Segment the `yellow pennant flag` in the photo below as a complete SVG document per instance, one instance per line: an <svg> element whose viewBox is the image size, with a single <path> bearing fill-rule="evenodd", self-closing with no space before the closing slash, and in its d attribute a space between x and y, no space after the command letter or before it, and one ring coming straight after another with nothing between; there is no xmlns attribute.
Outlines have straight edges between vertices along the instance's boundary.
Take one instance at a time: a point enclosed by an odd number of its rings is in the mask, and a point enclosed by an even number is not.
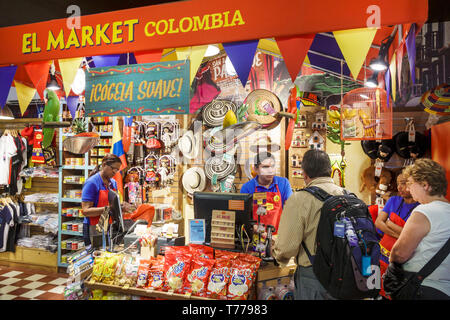
<svg viewBox="0 0 450 320"><path fill-rule="evenodd" d="M394 102L396 99L396 79L397 81L396 72L396 53L395 51L391 59L391 61L389 67L391 75L391 81L392 85L391 87L392 91L392 95Z"/></svg>
<svg viewBox="0 0 450 320"><path fill-rule="evenodd" d="M79 68L82 61L82 58L71 58L67 59L60 59L58 60L60 68L65 93L66 97L68 97L71 89L72 84L75 78L77 72Z"/></svg>
<svg viewBox="0 0 450 320"><path fill-rule="evenodd" d="M204 45L200 46L187 47L177 48L176 50L177 58L178 60L182 60L189 59L190 61L190 83L192 84L194 78L203 59L205 53L208 46L207 45Z"/></svg>
<svg viewBox="0 0 450 320"><path fill-rule="evenodd" d="M28 107L36 92L36 89L34 88L29 87L19 82L15 81L14 82L18 99L19 105L22 115L24 114Z"/></svg>
<svg viewBox="0 0 450 320"><path fill-rule="evenodd" d="M172 61L177 60L177 56L176 51L174 48L169 48L171 49L165 49L162 51L162 55L160 61L164 62L167 61Z"/></svg>
<svg viewBox="0 0 450 320"><path fill-rule="evenodd" d="M333 34L346 62L354 79L356 80L369 50L372 43L377 30L376 28L362 28L358 29L354 29L338 31L334 31Z"/></svg>

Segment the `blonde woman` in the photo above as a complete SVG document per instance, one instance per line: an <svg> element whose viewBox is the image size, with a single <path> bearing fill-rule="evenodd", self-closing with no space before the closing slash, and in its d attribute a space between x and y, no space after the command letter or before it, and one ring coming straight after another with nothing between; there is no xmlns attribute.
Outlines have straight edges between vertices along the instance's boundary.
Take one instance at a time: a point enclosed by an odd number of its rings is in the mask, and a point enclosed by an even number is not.
<svg viewBox="0 0 450 320"><path fill-rule="evenodd" d="M392 250L390 256L390 263L402 264L403 270L411 272L418 272L444 245L450 237L450 203L445 197L447 190L447 182L444 168L437 163L430 159L418 159L414 164L406 168L403 173L407 176L407 187L413 198L421 204L413 210ZM450 255L427 277L423 281L414 299L424 300L431 299L435 300L440 299L448 300L450 295Z"/></svg>

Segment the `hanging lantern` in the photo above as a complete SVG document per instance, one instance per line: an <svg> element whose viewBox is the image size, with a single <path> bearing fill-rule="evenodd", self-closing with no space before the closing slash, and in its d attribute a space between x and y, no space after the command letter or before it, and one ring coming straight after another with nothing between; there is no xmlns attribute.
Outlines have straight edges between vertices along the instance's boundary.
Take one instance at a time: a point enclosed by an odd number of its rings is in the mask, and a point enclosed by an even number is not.
<svg viewBox="0 0 450 320"><path fill-rule="evenodd" d="M388 107L387 102L387 95L385 90L380 88L359 88L350 91L344 96L341 109L341 140L379 140L392 138L392 108Z"/></svg>

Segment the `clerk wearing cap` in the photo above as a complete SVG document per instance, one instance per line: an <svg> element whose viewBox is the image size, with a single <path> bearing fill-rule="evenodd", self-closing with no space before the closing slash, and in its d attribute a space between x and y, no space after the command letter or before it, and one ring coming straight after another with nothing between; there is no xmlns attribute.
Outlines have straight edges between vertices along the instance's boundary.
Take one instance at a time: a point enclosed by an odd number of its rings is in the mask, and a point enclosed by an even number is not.
<svg viewBox="0 0 450 320"><path fill-rule="evenodd" d="M243 185L240 192L253 194L253 219L258 221L258 210L265 209L265 214L260 216L260 223L267 225L271 225L275 227L274 235L277 233L279 223L283 207L285 202L292 194L292 189L288 179L275 175L275 160L272 154L265 151L257 154L255 158L255 167L256 177L252 179Z"/></svg>

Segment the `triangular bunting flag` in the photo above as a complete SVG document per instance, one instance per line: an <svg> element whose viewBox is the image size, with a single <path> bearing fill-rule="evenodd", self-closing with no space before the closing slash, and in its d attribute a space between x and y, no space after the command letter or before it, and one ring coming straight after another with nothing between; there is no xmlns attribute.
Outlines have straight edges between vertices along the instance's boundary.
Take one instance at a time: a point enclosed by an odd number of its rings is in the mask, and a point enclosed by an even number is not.
<svg viewBox="0 0 450 320"><path fill-rule="evenodd" d="M392 55L391 61L389 66L390 74L392 85L392 96L394 101L396 101L396 79L397 81L396 74L396 60L397 62L396 56L396 52L394 52L393 57Z"/></svg>
<svg viewBox="0 0 450 320"><path fill-rule="evenodd" d="M63 80L63 84L66 97L68 97L71 90L71 86L75 78L77 71L80 66L81 62L83 58L70 58L68 59L60 59L58 60L62 78Z"/></svg>
<svg viewBox="0 0 450 320"><path fill-rule="evenodd" d="M396 57L397 61L396 60L397 68L397 77L398 83L397 81L398 91L401 92L401 78L402 64L404 53L405 44L404 41L402 41L397 49L396 53Z"/></svg>
<svg viewBox="0 0 450 320"><path fill-rule="evenodd" d="M368 52L378 29L374 28L359 28L361 29L356 29L337 31L333 32L334 36L347 64L354 79L356 80L362 67Z"/></svg>
<svg viewBox="0 0 450 320"><path fill-rule="evenodd" d="M15 81L14 82L18 99L19 105L21 112L22 116L24 114L34 96L36 92L36 89L34 88L29 87L19 82Z"/></svg>
<svg viewBox="0 0 450 320"><path fill-rule="evenodd" d="M8 66L4 67L0 67L0 106L3 110L3 108L7 101L7 99L11 86L13 80L17 69L17 66Z"/></svg>
<svg viewBox="0 0 450 320"><path fill-rule="evenodd" d="M313 34L307 34L294 37L276 38L276 41L279 48L282 56L292 80L294 82L300 70L302 65L305 61L307 57L307 53L310 47L315 35Z"/></svg>
<svg viewBox="0 0 450 320"><path fill-rule="evenodd" d="M118 65L128 65L137 64L135 57L133 53L123 53L125 54L121 54L119 60Z"/></svg>
<svg viewBox="0 0 450 320"><path fill-rule="evenodd" d="M204 45L202 46L184 47L176 49L177 58L178 60L182 60L189 59L190 61L190 81L191 85L194 78L203 59L205 53L208 46Z"/></svg>
<svg viewBox="0 0 450 320"><path fill-rule="evenodd" d="M66 103L72 117L72 119L75 119L75 115L77 108L79 100L79 96L68 96L66 100Z"/></svg>
<svg viewBox="0 0 450 320"><path fill-rule="evenodd" d="M93 64L94 62L95 67L102 67L117 66L119 61L120 55L121 54L112 54L110 55L106 55L92 56Z"/></svg>
<svg viewBox="0 0 450 320"><path fill-rule="evenodd" d="M259 40L250 40L252 41L247 41L228 43L223 43L223 46L243 86L245 87L251 69L258 44Z"/></svg>
<svg viewBox="0 0 450 320"><path fill-rule="evenodd" d="M416 50L416 46L415 41L416 37L415 28L416 25L413 23L406 38L405 44L407 49L408 57L410 68L411 77L413 85L415 85L415 70Z"/></svg>
<svg viewBox="0 0 450 320"><path fill-rule="evenodd" d="M156 50L152 51L145 51L135 52L134 55L136 60L138 64L149 63L160 62L162 55L162 50Z"/></svg>
<svg viewBox="0 0 450 320"><path fill-rule="evenodd" d="M388 108L390 104L390 91L391 85L390 83L391 77L389 68L388 68L385 73L385 84L387 96L387 104Z"/></svg>
<svg viewBox="0 0 450 320"><path fill-rule="evenodd" d="M44 99L44 91L46 88L49 75L49 71L51 62L49 61L39 61L37 62L32 62L25 64L25 68L31 81L36 89L38 94L43 101Z"/></svg>

